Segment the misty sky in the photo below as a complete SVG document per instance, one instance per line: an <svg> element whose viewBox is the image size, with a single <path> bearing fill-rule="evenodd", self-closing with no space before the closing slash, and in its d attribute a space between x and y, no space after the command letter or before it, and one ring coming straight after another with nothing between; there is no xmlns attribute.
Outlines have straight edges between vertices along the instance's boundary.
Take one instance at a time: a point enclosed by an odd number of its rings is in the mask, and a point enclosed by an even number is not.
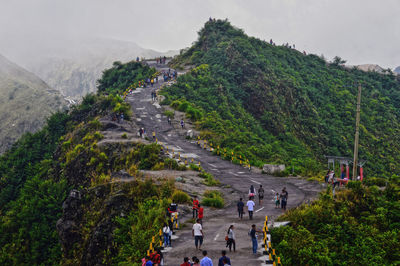
<svg viewBox="0 0 400 266"><path fill-rule="evenodd" d="M305 50L310 53L321 54L330 59L338 55L352 64L376 63L385 68L400 66L400 0L231 0L142 0L0 0L0 52L7 56L9 49L24 49L25 45L41 44L45 45L55 40L63 38L78 41L82 38L95 36L112 38L136 42L143 47L163 51L172 49L177 50L188 46L196 40L198 31L209 17L218 18L227 18L236 26L242 29L249 35L268 40L272 38L278 45L284 42L295 43L298 50Z"/></svg>

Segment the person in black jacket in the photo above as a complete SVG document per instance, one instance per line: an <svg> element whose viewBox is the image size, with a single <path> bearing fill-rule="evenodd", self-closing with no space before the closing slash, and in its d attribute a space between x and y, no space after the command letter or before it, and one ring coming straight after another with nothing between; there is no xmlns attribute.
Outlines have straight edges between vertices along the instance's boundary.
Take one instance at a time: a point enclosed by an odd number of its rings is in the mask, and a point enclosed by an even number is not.
<svg viewBox="0 0 400 266"><path fill-rule="evenodd" d="M244 204L242 200L242 198L240 198L240 200L237 204L238 212L240 220L241 219L243 218L244 208Z"/></svg>

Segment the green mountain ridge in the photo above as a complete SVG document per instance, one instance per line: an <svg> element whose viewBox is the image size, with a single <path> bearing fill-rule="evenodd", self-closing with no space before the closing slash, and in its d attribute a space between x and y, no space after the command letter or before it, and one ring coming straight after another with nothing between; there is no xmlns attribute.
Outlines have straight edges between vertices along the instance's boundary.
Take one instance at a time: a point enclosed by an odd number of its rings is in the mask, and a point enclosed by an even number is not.
<svg viewBox="0 0 400 266"><path fill-rule="evenodd" d="M216 144L241 153L257 165L264 163L282 163L295 166L295 173L310 175L318 173L322 170L325 163L324 155L347 156L351 157L354 143L356 97L357 93L357 84L361 84L362 92L360 138L360 150L359 157L368 161L364 173L370 176L389 176L400 173L400 166L397 162L400 158L400 81L393 73L384 75L373 72L364 72L354 68L348 69L340 65L340 60L330 63L313 54L306 55L296 50L280 46L274 46L256 38L247 36L243 31L234 27L226 20L208 21L199 33L199 37L192 47L184 51L172 61L172 66L195 65L195 69L180 78L178 84L164 90L167 104L179 99L175 106L187 100L192 109L197 109L201 115L197 117L200 128L209 132L209 138Z"/></svg>
<svg viewBox="0 0 400 266"><path fill-rule="evenodd" d="M44 124L46 118L51 114L67 106L67 103L59 92L51 88L42 80L33 74L11 62L1 55L0 56L0 140L0 153L11 147L12 143L16 141L21 135L27 132L34 132L40 129Z"/></svg>

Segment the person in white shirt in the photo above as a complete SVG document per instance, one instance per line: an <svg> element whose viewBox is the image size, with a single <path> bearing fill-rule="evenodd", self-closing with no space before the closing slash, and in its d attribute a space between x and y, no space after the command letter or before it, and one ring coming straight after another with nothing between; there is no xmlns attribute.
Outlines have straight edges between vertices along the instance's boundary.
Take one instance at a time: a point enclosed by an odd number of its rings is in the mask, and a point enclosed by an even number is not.
<svg viewBox="0 0 400 266"><path fill-rule="evenodd" d="M192 230L192 235L195 239L195 241L196 251L197 249L201 250L201 248L203 241L203 237L204 235L202 230L202 226L199 219L197 219L195 224L193 225Z"/></svg>
<svg viewBox="0 0 400 266"><path fill-rule="evenodd" d="M250 197L249 200L248 200L246 205L247 205L249 215L249 219L252 220L253 218L253 213L255 204L252 197Z"/></svg>
<svg viewBox="0 0 400 266"><path fill-rule="evenodd" d="M171 245L169 241L170 228L169 227L165 222L163 228L163 230L162 228L164 239L164 247L170 246Z"/></svg>

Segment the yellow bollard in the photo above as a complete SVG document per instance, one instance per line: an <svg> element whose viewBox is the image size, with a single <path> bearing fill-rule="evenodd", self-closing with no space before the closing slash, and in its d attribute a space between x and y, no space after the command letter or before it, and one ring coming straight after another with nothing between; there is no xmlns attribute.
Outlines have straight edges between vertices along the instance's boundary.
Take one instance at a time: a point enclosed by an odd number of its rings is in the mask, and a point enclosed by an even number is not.
<svg viewBox="0 0 400 266"><path fill-rule="evenodd" d="M268 244L268 248L271 249L271 242L269 240Z"/></svg>
<svg viewBox="0 0 400 266"><path fill-rule="evenodd" d="M270 252L269 255L269 260L272 261L272 257Z"/></svg>
<svg viewBox="0 0 400 266"><path fill-rule="evenodd" d="M265 221L268 221L268 216L265 216Z"/></svg>
<svg viewBox="0 0 400 266"><path fill-rule="evenodd" d="M152 236L152 243L155 243L155 236Z"/></svg>
<svg viewBox="0 0 400 266"><path fill-rule="evenodd" d="M161 239L159 242L160 247L162 247L163 243Z"/></svg>
<svg viewBox="0 0 400 266"><path fill-rule="evenodd" d="M272 249L272 255L275 256L276 256L275 249Z"/></svg>
<svg viewBox="0 0 400 266"><path fill-rule="evenodd" d="M277 257L277 262L279 266L281 264L280 259L280 257Z"/></svg>
<svg viewBox="0 0 400 266"><path fill-rule="evenodd" d="M161 237L163 235L162 230L161 228L159 231L159 236Z"/></svg>
<svg viewBox="0 0 400 266"><path fill-rule="evenodd" d="M147 256L150 256L150 250L147 250Z"/></svg>
<svg viewBox="0 0 400 266"><path fill-rule="evenodd" d="M148 249L152 250L153 248L153 243L150 243L150 248Z"/></svg>

